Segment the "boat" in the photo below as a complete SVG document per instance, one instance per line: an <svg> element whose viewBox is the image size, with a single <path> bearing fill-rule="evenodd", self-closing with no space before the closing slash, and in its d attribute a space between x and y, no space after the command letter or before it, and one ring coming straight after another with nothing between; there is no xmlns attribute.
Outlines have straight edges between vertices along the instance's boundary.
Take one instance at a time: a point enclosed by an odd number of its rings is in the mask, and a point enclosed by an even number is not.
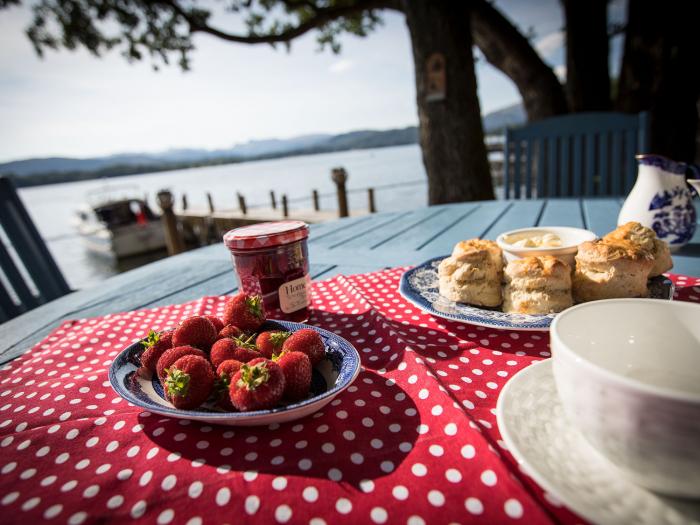
<svg viewBox="0 0 700 525"><path fill-rule="evenodd" d="M165 249L165 235L159 216L153 212L144 198L136 196L131 187L108 187L93 191L87 195L87 202L76 209L74 224L87 249L94 253L120 259Z"/></svg>

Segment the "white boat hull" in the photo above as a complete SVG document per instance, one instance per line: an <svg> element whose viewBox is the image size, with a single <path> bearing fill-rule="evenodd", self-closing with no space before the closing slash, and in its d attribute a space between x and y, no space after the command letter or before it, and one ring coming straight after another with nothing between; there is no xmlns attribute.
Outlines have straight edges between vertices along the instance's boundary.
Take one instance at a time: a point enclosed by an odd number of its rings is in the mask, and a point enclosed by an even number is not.
<svg viewBox="0 0 700 525"><path fill-rule="evenodd" d="M158 220L144 224L136 224L124 226L111 230L102 225L80 225L78 230L86 246L90 251L100 254L122 258L165 249L165 239L163 227Z"/></svg>

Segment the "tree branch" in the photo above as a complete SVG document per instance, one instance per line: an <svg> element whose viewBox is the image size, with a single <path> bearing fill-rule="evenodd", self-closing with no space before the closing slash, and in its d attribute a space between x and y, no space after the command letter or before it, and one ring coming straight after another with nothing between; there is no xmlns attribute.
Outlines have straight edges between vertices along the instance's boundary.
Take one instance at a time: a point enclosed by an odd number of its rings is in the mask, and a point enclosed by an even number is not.
<svg viewBox="0 0 700 525"><path fill-rule="evenodd" d="M264 44L287 43L311 30L318 28L336 19L357 14L363 11L375 9L396 9L395 3L389 0L361 0L351 5L323 8L314 8L315 15L307 20L276 34L256 35L239 35L226 32L211 26L191 12L182 7L177 0L162 0L161 3L168 6L188 23L191 32L199 32L209 34L226 41L249 44ZM283 2L289 6L302 6L300 2Z"/></svg>

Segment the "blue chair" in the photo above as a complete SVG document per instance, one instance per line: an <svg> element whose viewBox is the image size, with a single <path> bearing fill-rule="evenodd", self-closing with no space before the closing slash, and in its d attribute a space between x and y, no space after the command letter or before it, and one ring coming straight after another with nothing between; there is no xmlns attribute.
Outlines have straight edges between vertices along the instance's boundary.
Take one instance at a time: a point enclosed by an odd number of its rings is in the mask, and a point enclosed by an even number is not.
<svg viewBox="0 0 700 525"><path fill-rule="evenodd" d="M0 177L0 323L17 316L29 310L71 292L68 285L18 196L12 181L6 177Z"/></svg>
<svg viewBox="0 0 700 525"><path fill-rule="evenodd" d="M607 112L590 112L555 117L532 123L520 128L507 130L504 151L504 174L505 198L528 198L598 196L622 196L628 194L636 180L637 166L634 156L639 153L646 153L648 146L648 115L645 111L637 115Z"/></svg>

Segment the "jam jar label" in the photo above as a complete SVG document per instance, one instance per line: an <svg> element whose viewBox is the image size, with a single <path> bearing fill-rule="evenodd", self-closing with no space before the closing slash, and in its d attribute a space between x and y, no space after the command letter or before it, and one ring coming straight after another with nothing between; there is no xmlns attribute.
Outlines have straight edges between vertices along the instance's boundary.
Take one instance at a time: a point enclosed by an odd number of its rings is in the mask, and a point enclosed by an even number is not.
<svg viewBox="0 0 700 525"><path fill-rule="evenodd" d="M279 302L281 310L285 313L290 313L307 307L310 303L311 279L308 273L305 276L282 284L279 289Z"/></svg>

